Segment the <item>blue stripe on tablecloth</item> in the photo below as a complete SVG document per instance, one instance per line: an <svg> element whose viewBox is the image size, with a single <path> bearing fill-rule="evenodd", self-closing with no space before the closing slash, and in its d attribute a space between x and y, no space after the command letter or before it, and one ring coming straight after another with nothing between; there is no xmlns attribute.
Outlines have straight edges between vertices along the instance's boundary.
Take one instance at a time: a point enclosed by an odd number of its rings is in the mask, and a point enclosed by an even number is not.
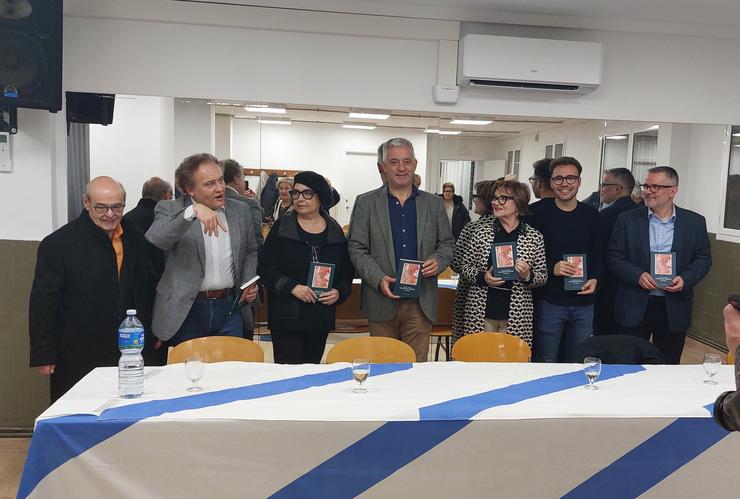
<svg viewBox="0 0 740 499"><path fill-rule="evenodd" d="M711 418L679 418L563 496L568 499L614 498L635 497L639 496L688 463L729 434Z"/></svg>
<svg viewBox="0 0 740 499"><path fill-rule="evenodd" d="M536 379L466 397L440 403L420 409L420 421L402 422L389 422L338 453L275 493L272 498L307 498L311 497L340 498L357 496L413 461L469 424L472 417L484 410L498 406L502 406L584 385L585 381L583 370ZM604 380L645 370L642 366L604 365L599 379Z"/></svg>
<svg viewBox="0 0 740 499"><path fill-rule="evenodd" d="M76 415L45 419L38 422L34 433L21 480L17 497L22 499L28 496L43 478L64 463L139 421L146 418L179 411L196 409L234 402L271 396L352 380L351 368L343 368L332 371L311 374L275 381L164 400L142 402L106 410L99 417L94 415ZM395 364L373 364L372 369L373 377L411 369L412 363Z"/></svg>

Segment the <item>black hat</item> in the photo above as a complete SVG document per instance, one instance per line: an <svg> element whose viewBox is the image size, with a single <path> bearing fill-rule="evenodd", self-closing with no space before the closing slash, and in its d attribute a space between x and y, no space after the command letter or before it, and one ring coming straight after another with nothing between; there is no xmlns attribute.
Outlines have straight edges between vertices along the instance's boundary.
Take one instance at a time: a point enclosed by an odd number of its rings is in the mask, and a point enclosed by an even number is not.
<svg viewBox="0 0 740 499"><path fill-rule="evenodd" d="M332 205L333 198L331 189L325 178L321 175L312 171L303 171L295 175L294 180L294 184L302 184L313 190L318 197L322 208L327 209Z"/></svg>

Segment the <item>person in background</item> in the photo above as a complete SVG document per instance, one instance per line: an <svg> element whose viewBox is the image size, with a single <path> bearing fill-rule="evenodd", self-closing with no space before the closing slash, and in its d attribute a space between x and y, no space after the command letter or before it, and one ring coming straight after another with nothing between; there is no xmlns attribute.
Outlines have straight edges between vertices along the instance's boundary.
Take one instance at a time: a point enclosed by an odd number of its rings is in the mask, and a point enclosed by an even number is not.
<svg viewBox="0 0 740 499"><path fill-rule="evenodd" d="M162 200L171 200L173 197L173 191L172 187L169 183L158 177L152 177L143 184L142 191L142 196L136 207L125 214L124 218L132 223L141 231L142 235L145 234L153 222L155 205ZM147 242L149 248L150 258L155 276L157 281L164 270L164 252Z"/></svg>
<svg viewBox="0 0 740 499"><path fill-rule="evenodd" d="M599 191L593 191L587 198L582 201L582 203L598 211L601 204L600 193Z"/></svg>
<svg viewBox="0 0 740 499"><path fill-rule="evenodd" d="M43 239L39 246L29 304L30 366L35 367L40 374L51 377L50 398L52 404L95 367L117 366L120 355L116 332L128 309L135 309L145 328L145 348L142 353L146 365L153 365L153 339L150 326L153 294L153 283L146 241L134 224L122 217L125 206L126 194L122 184L109 177L98 177L87 183L83 200L85 209L80 216Z"/></svg>
<svg viewBox="0 0 740 499"><path fill-rule="evenodd" d="M421 185L422 181L422 180L419 174L414 174L413 183L416 188L419 189Z"/></svg>
<svg viewBox="0 0 740 499"><path fill-rule="evenodd" d="M631 194L631 197L632 201L638 205L642 205L643 206L645 205L642 192L640 187L636 186L633 190Z"/></svg>
<svg viewBox="0 0 740 499"><path fill-rule="evenodd" d="M684 346L687 331L691 324L694 288L712 268L711 251L705 218L697 213L675 206L673 201L678 192L679 178L676 170L668 166L649 168L645 182L641 187L647 208L636 209L624 213L617 218L610 240L607 255L609 270L618 280L614 314L621 334L627 334L653 341L668 364L679 364ZM660 288L651 274L651 252L675 252L675 260L672 266L676 276L666 288Z"/></svg>
<svg viewBox="0 0 740 499"><path fill-rule="evenodd" d="M442 187L442 193L440 196L443 200L448 219L451 225L453 238L457 240L464 226L471 220L469 212L463 203L463 198L455 193L455 188L453 182L445 182Z"/></svg>
<svg viewBox="0 0 740 499"><path fill-rule="evenodd" d="M294 209L275 222L260 253L258 272L269 291L268 320L274 350L275 362L288 364L319 363L323 355L328 334L335 326L335 306L344 302L351 293L353 270L347 250L347 241L338 223L328 215L327 210L333 198L331 188L323 176L311 171L297 173L293 188L290 192ZM312 262L334 264L334 277L332 289L320 294L307 285L309 281L309 267Z"/></svg>
<svg viewBox="0 0 740 499"><path fill-rule="evenodd" d="M283 177L278 180L276 185L279 196L276 202L270 219L270 223L273 223L283 216L287 213L293 210L293 205L289 193L293 188L294 180L290 177Z"/></svg>
<svg viewBox="0 0 740 499"><path fill-rule="evenodd" d="M631 172L625 168L615 168L605 172L602 179L601 188L602 207L600 214L601 248L606 252L616 219L620 214L638 207L632 200L630 195L636 183ZM614 319L614 302L616 298L617 280L606 268L603 278L596 295L596 299L594 315L594 335L614 334L618 331Z"/></svg>
<svg viewBox="0 0 740 499"><path fill-rule="evenodd" d="M155 209L155 220L146 235L147 240L166 252L166 266L156 290L152 328L155 335L170 347L194 338L219 335L243 337L243 318L234 307L235 301L252 303L257 297L257 283L241 291L240 286L256 275L258 249L250 208L244 203L226 198L223 173L217 159L210 154L202 153L186 157L175 171L176 183L188 194L177 200L159 202Z"/></svg>
<svg viewBox="0 0 740 499"><path fill-rule="evenodd" d="M481 181L475 184L476 193L472 195L473 201L473 210L475 214L481 217L487 214L491 216L493 212L491 203L495 189L495 184L500 181L496 180L487 180L485 181Z"/></svg>
<svg viewBox="0 0 740 499"><path fill-rule="evenodd" d="M721 394L717 399L714 406L713 414L716 421L724 428L729 431L740 431L740 396L737 391L728 391ZM730 353L734 355L735 367L736 389L740 389L740 348L740 311L732 305L728 303L723 310L726 342Z"/></svg>
<svg viewBox="0 0 740 499"><path fill-rule="evenodd" d="M252 198L247 197L243 189L244 181L243 167L235 160L231 159L220 161L219 165L223 171L224 175L225 188L225 198L232 199L247 204L251 213L255 236L258 246L262 245L264 241L261 228L262 224L263 212L259 202Z"/></svg>
<svg viewBox="0 0 740 499"><path fill-rule="evenodd" d="M554 202L555 195L550 185L550 172L549 165L553 158L543 158L533 163L533 176L529 177L529 181L534 195L538 200L530 204L528 212L533 213L541 206Z"/></svg>
<svg viewBox="0 0 740 499"><path fill-rule="evenodd" d="M597 211L578 201L576 197L581 184L582 167L576 158L562 157L550 162L551 176L550 182L556 196L553 204L541 206L531 217L529 223L544 235L547 264L548 280L546 285L536 291L534 359L538 362L562 362L569 359L578 345L591 336L593 328L594 296L602 269L603 253L600 247L599 216ZM565 260L564 254L586 254L586 282L579 291L565 291L564 278L576 275L579 270L576 265Z"/></svg>
<svg viewBox="0 0 740 499"><path fill-rule="evenodd" d="M248 198L255 199L257 197L255 192L250 188L248 180L244 180L244 196Z"/></svg>
<svg viewBox="0 0 740 499"><path fill-rule="evenodd" d="M466 226L457 242L451 268L460 275L458 283L453 316L453 342L465 335L481 331L506 332L522 339L532 346L533 332L533 304L532 289L544 285L547 280L547 273L543 235L525 222L529 200L529 190L526 185L515 181L492 182L487 181L476 184L477 196L487 201L491 209L477 220ZM492 243L516 243L516 253L515 268L519 278L515 281L506 281L493 276L491 256Z"/></svg>
<svg viewBox="0 0 740 499"><path fill-rule="evenodd" d="M382 142L378 147L377 152L377 160L376 160L378 171L382 181L382 185L386 185L387 183L386 175L383 166L383 148L386 142Z"/></svg>
<svg viewBox="0 0 740 499"><path fill-rule="evenodd" d="M383 149L383 165L388 183L383 187L357 196L350 222L349 253L354 266L362 280L362 308L368 318L371 336L393 337L405 342L413 348L418 362L427 361L430 331L437 316L437 275L448 266L454 252L454 241L441 198L414 187L413 177L417 164L412 143L405 138L394 138L385 143ZM423 261L418 299L399 299L392 289L401 259L418 260Z"/></svg>

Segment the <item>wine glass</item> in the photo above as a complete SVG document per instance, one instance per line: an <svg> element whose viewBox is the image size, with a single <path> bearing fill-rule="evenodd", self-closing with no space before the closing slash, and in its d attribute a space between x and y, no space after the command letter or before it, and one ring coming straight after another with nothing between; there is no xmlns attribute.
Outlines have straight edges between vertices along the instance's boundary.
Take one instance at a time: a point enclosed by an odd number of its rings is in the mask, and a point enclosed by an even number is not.
<svg viewBox="0 0 740 499"><path fill-rule="evenodd" d="M370 371L370 364L368 359L355 359L352 363L352 373L354 380L358 382L358 387L354 388L353 391L355 393L364 393L368 390L362 387L363 382L369 377Z"/></svg>
<svg viewBox="0 0 740 499"><path fill-rule="evenodd" d="M594 385L594 383L600 374L602 365L601 363L601 359L594 357L586 357L583 362L584 366L584 373L587 379L589 384L585 385L585 389L598 390L598 387Z"/></svg>
<svg viewBox="0 0 740 499"><path fill-rule="evenodd" d="M721 363L721 357L716 354L704 354L703 361L703 366L704 370L709 377L702 382L706 384L716 385L718 383L712 378L718 373Z"/></svg>
<svg viewBox="0 0 740 499"><path fill-rule="evenodd" d="M203 376L205 365L203 358L198 355L188 356L185 362L185 372L187 377L193 384L193 386L187 388L187 391L192 392L199 392L204 389L196 384Z"/></svg>

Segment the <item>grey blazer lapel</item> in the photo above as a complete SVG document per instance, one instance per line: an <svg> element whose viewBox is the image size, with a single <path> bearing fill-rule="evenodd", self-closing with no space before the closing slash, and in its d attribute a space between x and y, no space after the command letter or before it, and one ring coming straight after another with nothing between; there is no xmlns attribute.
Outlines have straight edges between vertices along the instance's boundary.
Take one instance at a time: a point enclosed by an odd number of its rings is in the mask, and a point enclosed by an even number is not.
<svg viewBox="0 0 740 499"><path fill-rule="evenodd" d="M422 250L422 245L424 238L424 232L426 221L429 216L429 212L431 208L423 195L419 194L415 197L416 206L416 226L417 232L416 236L417 240L417 259L425 259Z"/></svg>
<svg viewBox="0 0 740 499"><path fill-rule="evenodd" d="M376 212L381 233L382 233L386 244L387 251L386 255L392 255L391 263L395 270L396 261L395 252L392 239L392 232L390 222L390 215L388 205L388 195L387 186L378 190L378 192L374 199Z"/></svg>
<svg viewBox="0 0 740 499"><path fill-rule="evenodd" d="M225 211L228 227L228 231L232 252L232 258L234 270L234 275L235 285L242 285L236 282L240 275L241 271L240 248L241 248L242 234L239 216L234 206L229 206L228 201L225 206Z"/></svg>

